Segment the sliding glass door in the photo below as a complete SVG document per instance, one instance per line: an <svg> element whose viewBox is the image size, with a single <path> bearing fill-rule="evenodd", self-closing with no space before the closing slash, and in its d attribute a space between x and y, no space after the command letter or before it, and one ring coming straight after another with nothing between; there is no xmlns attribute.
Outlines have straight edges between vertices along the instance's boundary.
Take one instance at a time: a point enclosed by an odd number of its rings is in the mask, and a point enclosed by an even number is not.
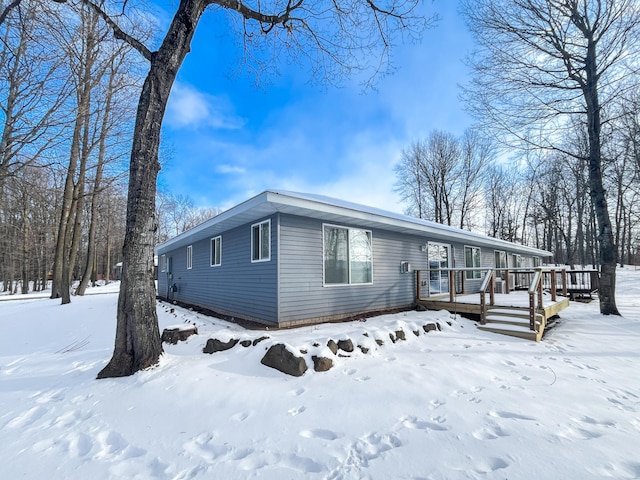
<svg viewBox="0 0 640 480"><path fill-rule="evenodd" d="M449 293L449 273L447 269L450 267L451 247L447 245L429 242L428 245L429 283L429 295L431 296L440 294Z"/></svg>

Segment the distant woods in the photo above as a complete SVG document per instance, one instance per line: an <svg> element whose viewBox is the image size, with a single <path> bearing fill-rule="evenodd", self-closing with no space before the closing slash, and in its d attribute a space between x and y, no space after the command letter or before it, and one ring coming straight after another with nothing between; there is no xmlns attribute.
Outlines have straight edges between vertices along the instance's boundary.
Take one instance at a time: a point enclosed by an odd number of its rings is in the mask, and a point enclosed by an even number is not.
<svg viewBox="0 0 640 480"><path fill-rule="evenodd" d="M424 139L416 140L404 149L396 168L396 190L406 206L405 213L428 220L551 251L555 263L575 265L598 265L598 232L593 204L591 200L586 160L558 151L535 150L506 152L478 133L465 132L460 138L444 131L433 131ZM618 264L640 263L640 101L626 103L625 114L618 118L610 136L606 138L604 179L608 202L612 207L612 223ZM573 137L567 137L567 147L585 150L586 134L578 127Z"/></svg>
<svg viewBox="0 0 640 480"><path fill-rule="evenodd" d="M4 292L26 293L52 287L52 296L68 303L72 293L83 294L86 286L100 279L109 281L122 257L126 208L128 164L136 105L144 69L138 54L123 42L113 41L113 35L95 13L78 4L75 16L49 2L25 2L10 11L0 27L0 286ZM158 217L157 241L163 241L219 212L215 209L198 209L189 198L160 192L157 206L163 211ZM137 25L139 37L147 38L151 32ZM70 286L79 281L74 292Z"/></svg>

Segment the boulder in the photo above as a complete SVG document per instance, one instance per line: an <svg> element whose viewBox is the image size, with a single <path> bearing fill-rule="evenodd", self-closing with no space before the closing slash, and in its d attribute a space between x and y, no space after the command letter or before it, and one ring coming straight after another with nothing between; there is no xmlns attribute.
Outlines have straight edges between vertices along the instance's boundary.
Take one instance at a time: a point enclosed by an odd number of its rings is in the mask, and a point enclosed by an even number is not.
<svg viewBox="0 0 640 480"><path fill-rule="evenodd" d="M241 346L242 346L246 348L252 345L252 341L250 340L244 340L240 342Z"/></svg>
<svg viewBox="0 0 640 480"><path fill-rule="evenodd" d="M303 375L308 368L304 358L295 356L284 344L275 344L270 347L264 356L261 361L262 364L280 371L286 374L298 377Z"/></svg>
<svg viewBox="0 0 640 480"><path fill-rule="evenodd" d="M223 342L219 340L214 338L215 339L209 338L202 352L210 354L217 352L228 350L234 347L238 343L238 339L232 339L227 342Z"/></svg>
<svg viewBox="0 0 640 480"><path fill-rule="evenodd" d="M440 325L437 323L429 323L423 326L423 330L427 333L431 331L440 331L441 329Z"/></svg>
<svg viewBox="0 0 640 480"><path fill-rule="evenodd" d="M313 354L312 359L314 363L314 370L317 372L324 372L330 370L333 366L333 360L329 358L325 357L319 357Z"/></svg>
<svg viewBox="0 0 640 480"><path fill-rule="evenodd" d="M185 341L189 337L194 334L198 334L197 326L190 326L188 327L183 327L167 328L162 331L161 341L165 343L176 344L180 341Z"/></svg>
<svg viewBox="0 0 640 480"><path fill-rule="evenodd" d="M348 353L352 352L354 351L354 347L353 342L349 339L342 339L344 340L339 340L337 343L338 348Z"/></svg>
<svg viewBox="0 0 640 480"><path fill-rule="evenodd" d="M330 339L327 343L327 347L331 350L334 355L337 354L338 350L338 346L334 340Z"/></svg>
<svg viewBox="0 0 640 480"><path fill-rule="evenodd" d="M255 346L259 343L269 338L268 336L261 336L253 341L253 346Z"/></svg>
<svg viewBox="0 0 640 480"><path fill-rule="evenodd" d="M399 340L406 341L406 336L404 331L400 329L395 332L396 340Z"/></svg>

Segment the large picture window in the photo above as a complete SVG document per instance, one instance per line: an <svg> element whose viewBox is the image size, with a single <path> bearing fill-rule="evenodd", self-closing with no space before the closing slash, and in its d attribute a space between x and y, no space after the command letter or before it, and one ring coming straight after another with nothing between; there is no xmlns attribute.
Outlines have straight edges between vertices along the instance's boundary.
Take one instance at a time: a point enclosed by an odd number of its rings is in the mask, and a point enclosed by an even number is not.
<svg viewBox="0 0 640 480"><path fill-rule="evenodd" d="M218 236L211 239L210 250L210 266L220 266L221 264L222 236Z"/></svg>
<svg viewBox="0 0 640 480"><path fill-rule="evenodd" d="M337 226L325 225L323 229L324 239L324 281L325 285L367 284L372 282L372 235L370 231Z"/></svg>
<svg viewBox="0 0 640 480"><path fill-rule="evenodd" d="M466 268L479 268L481 264L481 257L480 248L474 247L464 246L465 254L465 264ZM466 279L480 279L482 276L482 272L479 270L475 270L471 271L466 271Z"/></svg>
<svg viewBox="0 0 640 480"><path fill-rule="evenodd" d="M270 233L270 220L267 220L260 223L252 225L251 245L252 253L251 261L254 262L266 261L270 260L270 242L271 238Z"/></svg>

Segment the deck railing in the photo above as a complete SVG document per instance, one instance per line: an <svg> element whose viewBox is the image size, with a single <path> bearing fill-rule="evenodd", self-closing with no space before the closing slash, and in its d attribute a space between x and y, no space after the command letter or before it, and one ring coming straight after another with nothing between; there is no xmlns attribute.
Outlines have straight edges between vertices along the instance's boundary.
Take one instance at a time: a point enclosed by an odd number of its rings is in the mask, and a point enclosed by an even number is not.
<svg viewBox="0 0 640 480"><path fill-rule="evenodd" d="M488 309L495 304L495 293L503 293L507 294L516 289L527 290L529 295L529 314L531 330L537 331L536 322L536 316L537 310L543 308L543 293L548 292L554 303L559 295L566 297L578 293L591 292L597 290L599 279L598 271L593 269L568 270L562 266L553 267L495 268L445 268L429 271L416 271L416 286L417 299L434 298L433 293L429 291L431 281L439 285L441 290L444 282L448 290L435 297L449 295L449 302L455 302L456 296L472 293L480 293L480 320L482 324L486 323ZM481 276L473 279L467 278L467 272L477 272L481 272ZM467 284L472 282L475 286L471 292L467 292ZM432 272L438 272L436 279L429 276ZM422 294L426 287L426 296ZM487 303L487 293L489 298Z"/></svg>

